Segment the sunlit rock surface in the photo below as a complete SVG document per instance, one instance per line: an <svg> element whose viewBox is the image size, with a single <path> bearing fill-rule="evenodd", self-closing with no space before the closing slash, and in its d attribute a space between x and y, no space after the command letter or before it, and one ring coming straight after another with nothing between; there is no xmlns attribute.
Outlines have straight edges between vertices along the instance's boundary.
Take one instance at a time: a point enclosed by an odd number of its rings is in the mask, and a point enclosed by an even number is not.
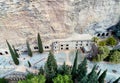
<svg viewBox="0 0 120 83"><path fill-rule="evenodd" d="M10 42L11 43L16 45L23 44L24 44L26 40L28 40L32 43L34 43L35 39L36 36L38 32L41 34L42 38L43 41L47 41L54 38L61 38L68 37L70 34L75 32L80 33L87 33L94 34L94 32L100 28L101 29L105 29L117 23L119 19L120 13L120 0L0 0L0 43L1 43L0 47L4 47L6 44L5 45L5 40L9 40Z"/></svg>

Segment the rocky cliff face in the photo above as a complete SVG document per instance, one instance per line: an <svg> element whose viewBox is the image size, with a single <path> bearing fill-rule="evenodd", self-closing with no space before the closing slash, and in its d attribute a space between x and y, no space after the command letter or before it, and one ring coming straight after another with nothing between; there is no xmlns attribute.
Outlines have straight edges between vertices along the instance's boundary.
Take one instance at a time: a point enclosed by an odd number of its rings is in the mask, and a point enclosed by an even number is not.
<svg viewBox="0 0 120 83"><path fill-rule="evenodd" d="M0 37L2 45L0 46L4 46L6 44L4 43L6 39L10 41L11 43L16 44L20 44L24 43L26 39L31 40L31 42L34 42L34 38L39 31L41 35L43 40L46 41L53 38L61 38L69 36L69 34L74 33L72 32L83 33L87 33L94 34L94 33L96 30L105 29L117 23L119 19L120 13L120 0L0 0Z"/></svg>

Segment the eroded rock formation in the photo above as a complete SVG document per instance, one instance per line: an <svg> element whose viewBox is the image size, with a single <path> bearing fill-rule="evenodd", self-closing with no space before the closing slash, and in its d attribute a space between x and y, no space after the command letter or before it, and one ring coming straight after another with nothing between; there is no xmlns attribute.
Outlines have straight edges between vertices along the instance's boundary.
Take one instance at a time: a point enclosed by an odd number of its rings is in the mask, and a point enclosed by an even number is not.
<svg viewBox="0 0 120 83"><path fill-rule="evenodd" d="M87 33L94 34L95 31L99 29L105 29L117 23L119 19L120 13L120 0L0 0L0 36L1 42L0 40L1 46L4 46L6 44L4 43L6 39L10 41L11 43L16 44L20 44L24 43L28 38L31 42L34 42L34 40L38 32L40 32L41 35L43 40L46 41L53 38L61 38L69 36L69 34L74 33L72 32L83 33Z"/></svg>

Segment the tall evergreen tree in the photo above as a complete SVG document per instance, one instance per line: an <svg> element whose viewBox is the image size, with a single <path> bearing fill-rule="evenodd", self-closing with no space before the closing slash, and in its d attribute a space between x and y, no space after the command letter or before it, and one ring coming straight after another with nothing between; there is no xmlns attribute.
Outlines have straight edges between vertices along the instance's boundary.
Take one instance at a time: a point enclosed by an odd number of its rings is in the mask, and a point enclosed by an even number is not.
<svg viewBox="0 0 120 83"><path fill-rule="evenodd" d="M57 68L57 64L53 54L51 53L53 52L49 52L49 55L46 63L45 66L46 78L47 78L46 82L48 83L52 83L52 78L56 76Z"/></svg>
<svg viewBox="0 0 120 83"><path fill-rule="evenodd" d="M78 53L78 49L76 53L76 54L73 65L71 74L72 76L72 80L75 81L77 74L77 63Z"/></svg>
<svg viewBox="0 0 120 83"><path fill-rule="evenodd" d="M101 69L100 69L97 74L98 78L101 72Z"/></svg>
<svg viewBox="0 0 120 83"><path fill-rule="evenodd" d="M59 70L58 68L58 73L62 75L71 75L71 67L68 65L66 65L65 61L62 66L60 66Z"/></svg>
<svg viewBox="0 0 120 83"><path fill-rule="evenodd" d="M106 69L99 77L98 79L99 83L104 83L107 71Z"/></svg>
<svg viewBox="0 0 120 83"><path fill-rule="evenodd" d="M87 75L83 77L78 83L88 83L88 79Z"/></svg>
<svg viewBox="0 0 120 83"><path fill-rule="evenodd" d="M92 70L87 76L88 76L88 83L100 83L98 81L98 77L96 71L95 72L96 66L97 65L95 65Z"/></svg>
<svg viewBox="0 0 120 83"><path fill-rule="evenodd" d="M28 60L28 64L30 68L31 66L31 64Z"/></svg>
<svg viewBox="0 0 120 83"><path fill-rule="evenodd" d="M38 43L38 51L41 53L43 53L43 47L41 39L39 32L37 37Z"/></svg>
<svg viewBox="0 0 120 83"><path fill-rule="evenodd" d="M16 50L14 46L13 45L13 49L16 57L19 58L19 55Z"/></svg>
<svg viewBox="0 0 120 83"><path fill-rule="evenodd" d="M30 46L28 41L26 41L28 52L28 54L31 58L33 54L32 53Z"/></svg>
<svg viewBox="0 0 120 83"><path fill-rule="evenodd" d="M78 65L78 71L77 80L80 81L86 76L87 72L87 59L85 57L84 59L81 63L81 64Z"/></svg>
<svg viewBox="0 0 120 83"><path fill-rule="evenodd" d="M119 83L120 77L114 81L112 82L115 83Z"/></svg>
<svg viewBox="0 0 120 83"><path fill-rule="evenodd" d="M44 71L43 67L40 67L39 71L39 75L42 74L40 75L44 75Z"/></svg>
<svg viewBox="0 0 120 83"><path fill-rule="evenodd" d="M12 48L7 40L6 40L9 50L13 60L16 65L19 65L19 61L16 56Z"/></svg>

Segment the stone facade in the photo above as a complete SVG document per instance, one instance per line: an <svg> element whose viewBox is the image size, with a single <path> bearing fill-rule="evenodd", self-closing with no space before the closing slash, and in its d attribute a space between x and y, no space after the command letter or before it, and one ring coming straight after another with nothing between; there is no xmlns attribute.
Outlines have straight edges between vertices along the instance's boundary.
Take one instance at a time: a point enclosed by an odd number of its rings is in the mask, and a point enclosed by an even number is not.
<svg viewBox="0 0 120 83"><path fill-rule="evenodd" d="M53 45L53 51L62 51L69 50L82 49L82 47L91 47L91 40L76 40L72 41L73 40L69 41L59 41L53 42L52 47Z"/></svg>

